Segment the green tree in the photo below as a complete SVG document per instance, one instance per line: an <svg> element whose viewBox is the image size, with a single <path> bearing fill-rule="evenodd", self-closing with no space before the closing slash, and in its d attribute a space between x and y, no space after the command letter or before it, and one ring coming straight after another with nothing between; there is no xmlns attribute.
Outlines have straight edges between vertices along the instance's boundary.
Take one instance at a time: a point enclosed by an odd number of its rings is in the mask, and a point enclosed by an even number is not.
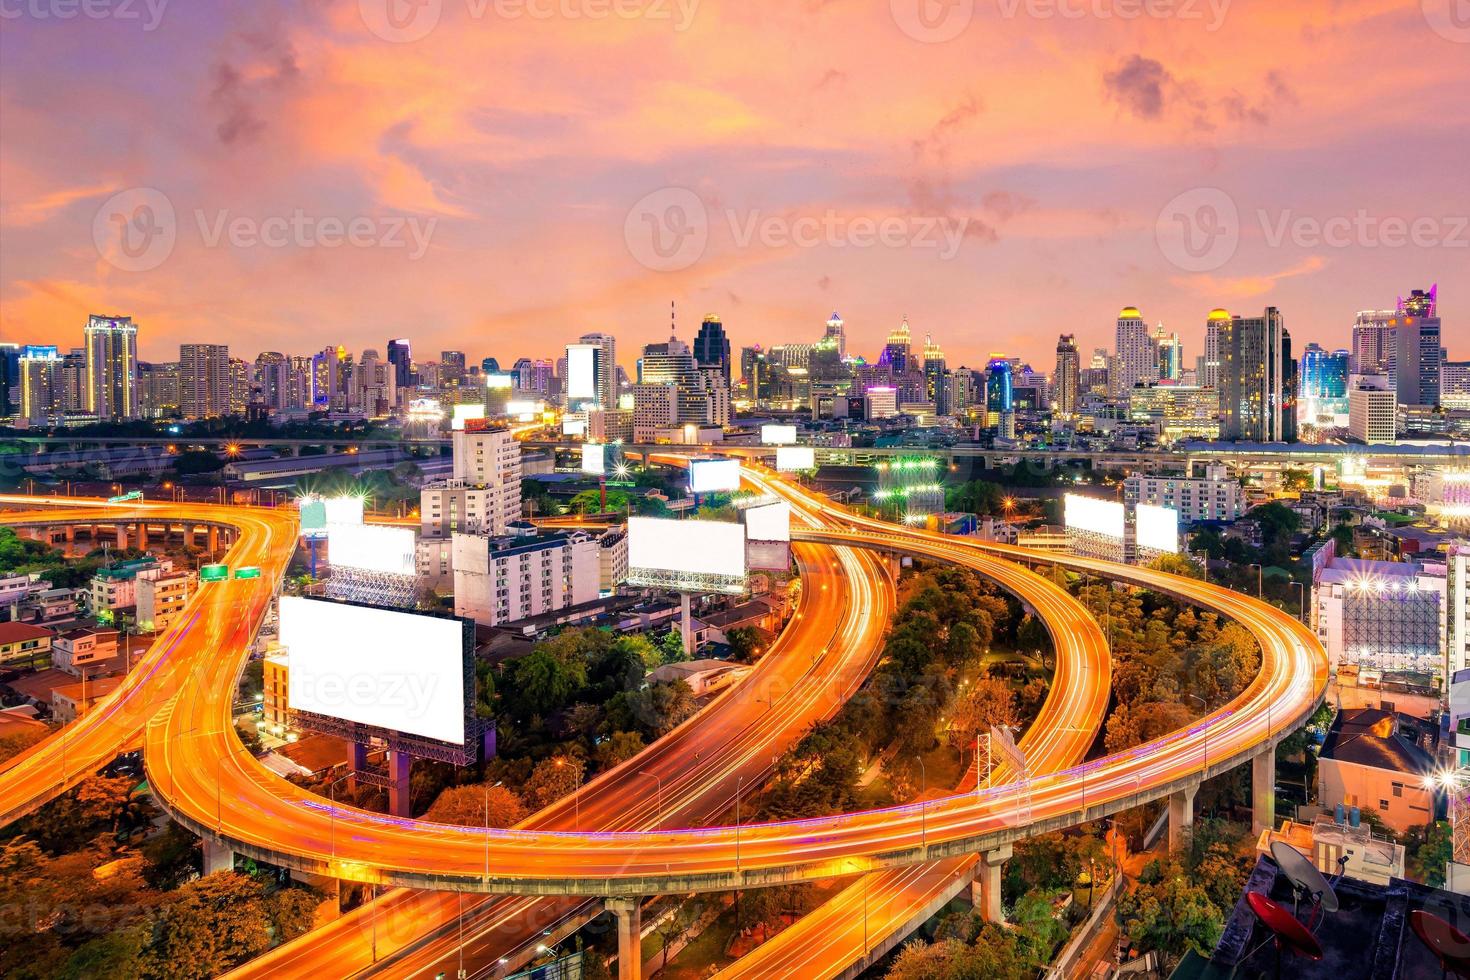
<svg viewBox="0 0 1470 980"><path fill-rule="evenodd" d="M461 826L502 828L515 826L529 815L525 804L515 792L503 786L464 785L444 789L423 816L424 820Z"/></svg>
<svg viewBox="0 0 1470 980"><path fill-rule="evenodd" d="M598 743L594 751L594 755L600 771L606 771L635 756L645 748L645 742L638 732L617 731L611 733L602 741Z"/></svg>
<svg viewBox="0 0 1470 980"><path fill-rule="evenodd" d="M573 792L581 785L584 772L584 762L579 758L559 755L542 761L536 765L524 787L524 793L534 807L540 809Z"/></svg>
<svg viewBox="0 0 1470 980"><path fill-rule="evenodd" d="M146 976L205 980L223 973L270 948L270 922L264 905L264 886L254 878L234 873L209 875L180 886L159 909Z"/></svg>
<svg viewBox="0 0 1470 980"><path fill-rule="evenodd" d="M1446 868L1453 855L1453 832L1451 824L1446 821L1436 821L1426 826L1417 827L1410 831L1406 839L1407 861L1409 873L1418 881L1435 888L1444 888L1446 880Z"/></svg>
<svg viewBox="0 0 1470 980"><path fill-rule="evenodd" d="M507 666L508 683L507 690L513 692L510 698L514 715L523 718L538 716L543 717L566 706L586 684L586 667L584 663L560 659L544 644Z"/></svg>
<svg viewBox="0 0 1470 980"><path fill-rule="evenodd" d="M731 651L732 660L742 663L752 663L760 653L760 636L759 631L752 627L735 627L726 632L726 639Z"/></svg>

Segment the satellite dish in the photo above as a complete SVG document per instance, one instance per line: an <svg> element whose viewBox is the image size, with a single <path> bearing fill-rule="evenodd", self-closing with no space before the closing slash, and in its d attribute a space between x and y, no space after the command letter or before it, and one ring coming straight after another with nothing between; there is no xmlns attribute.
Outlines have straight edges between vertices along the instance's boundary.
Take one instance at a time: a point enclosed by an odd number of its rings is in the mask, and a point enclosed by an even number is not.
<svg viewBox="0 0 1470 980"><path fill-rule="evenodd" d="M1339 908L1339 902L1330 884L1312 862L1299 851L1284 841L1273 841L1270 847L1272 856L1299 896L1304 896L1326 912L1336 912Z"/></svg>

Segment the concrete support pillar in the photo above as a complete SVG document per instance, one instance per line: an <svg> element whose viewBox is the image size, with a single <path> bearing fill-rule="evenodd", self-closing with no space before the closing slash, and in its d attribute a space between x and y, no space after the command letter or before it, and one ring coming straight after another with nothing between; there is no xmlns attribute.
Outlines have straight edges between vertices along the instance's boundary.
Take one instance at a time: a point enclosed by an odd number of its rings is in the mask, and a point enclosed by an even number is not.
<svg viewBox="0 0 1470 980"><path fill-rule="evenodd" d="M341 882L336 878L293 869L290 873L292 880L308 886L323 894L323 902L317 907L314 925L319 927L340 917L341 913Z"/></svg>
<svg viewBox="0 0 1470 980"><path fill-rule="evenodd" d="M1168 802L1169 811L1168 822L1168 845L1170 853L1179 853L1184 849L1192 832L1194 820L1194 805L1198 787L1197 783L1170 795Z"/></svg>
<svg viewBox="0 0 1470 980"><path fill-rule="evenodd" d="M1274 792L1275 770L1275 748L1270 746L1252 759L1253 835L1258 837L1263 830L1275 828Z"/></svg>
<svg viewBox="0 0 1470 980"><path fill-rule="evenodd" d="M212 554L219 548L219 530L217 526L209 525L207 533L207 545L208 551Z"/></svg>
<svg viewBox="0 0 1470 980"><path fill-rule="evenodd" d="M148 546L148 527L146 521L141 521L136 524L136 531L138 542L138 548L141 550L146 550Z"/></svg>
<svg viewBox="0 0 1470 980"><path fill-rule="evenodd" d="M387 762L389 781L389 810L391 814L401 817L411 817L410 786L410 777L412 757L406 753L391 750L387 755Z"/></svg>
<svg viewBox="0 0 1470 980"><path fill-rule="evenodd" d="M681 613L680 624L683 649L686 657L692 657L694 653L694 646L690 600L690 594L681 591L680 595L681 605Z"/></svg>
<svg viewBox="0 0 1470 980"><path fill-rule="evenodd" d="M359 784L355 774L364 771L367 766L367 748L365 744L352 742L348 744L348 768L350 773L347 779L347 786L355 792Z"/></svg>
<svg viewBox="0 0 1470 980"><path fill-rule="evenodd" d="M128 546L128 533L126 525L120 523L115 527L116 537L116 547L120 550L125 550Z"/></svg>
<svg viewBox="0 0 1470 980"><path fill-rule="evenodd" d="M195 542L195 526L191 523L186 522L182 526L182 533L183 545L186 547L193 547Z"/></svg>
<svg viewBox="0 0 1470 980"><path fill-rule="evenodd" d="M618 945L618 980L640 980L642 964L641 931L641 900L637 898L610 898L605 901L605 907L615 915L617 923Z"/></svg>
<svg viewBox="0 0 1470 980"><path fill-rule="evenodd" d="M76 528L74 525L66 525L64 529L65 540L68 546L75 544Z"/></svg>
<svg viewBox="0 0 1470 980"><path fill-rule="evenodd" d="M971 896L972 906L980 911L985 921L1000 924L1004 922L1002 906L1001 883L1004 863L1013 855L1012 845L1005 845L994 850L982 853L976 866L974 879L971 886Z"/></svg>
<svg viewBox="0 0 1470 980"><path fill-rule="evenodd" d="M234 853L229 846L206 834L202 839L203 847L203 873L207 875L232 871L234 866Z"/></svg>

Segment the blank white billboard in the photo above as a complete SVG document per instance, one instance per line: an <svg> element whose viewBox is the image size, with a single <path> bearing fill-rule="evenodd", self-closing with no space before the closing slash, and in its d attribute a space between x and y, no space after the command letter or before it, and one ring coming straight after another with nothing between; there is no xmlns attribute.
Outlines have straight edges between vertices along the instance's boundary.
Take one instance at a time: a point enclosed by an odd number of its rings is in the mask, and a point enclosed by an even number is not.
<svg viewBox="0 0 1470 980"><path fill-rule="evenodd" d="M515 379L511 374L497 373L485 374L485 385L488 390L503 391L513 390Z"/></svg>
<svg viewBox="0 0 1470 980"><path fill-rule="evenodd" d="M600 475L606 473L606 448L603 444L587 443L581 447L581 473L590 474Z"/></svg>
<svg viewBox="0 0 1470 980"><path fill-rule="evenodd" d="M631 517L628 521L629 568L691 575L744 576L746 529L742 524L732 522Z"/></svg>
<svg viewBox="0 0 1470 980"><path fill-rule="evenodd" d="M562 431L563 435L575 436L585 436L588 424L586 417L570 416L564 416L562 422Z"/></svg>
<svg viewBox="0 0 1470 980"><path fill-rule="evenodd" d="M1136 508L1136 543L1138 547L1168 553L1179 553L1179 527L1178 512L1171 508L1139 503Z"/></svg>
<svg viewBox="0 0 1470 980"><path fill-rule="evenodd" d="M1079 530L1122 540L1125 534L1125 511L1123 503L1068 493L1065 498L1065 525L1070 530Z"/></svg>
<svg viewBox="0 0 1470 980"><path fill-rule="evenodd" d="M568 406L579 400L596 400L598 396L596 381L596 359L599 349L596 345L578 345L567 345L567 381L565 393Z"/></svg>
<svg viewBox="0 0 1470 980"><path fill-rule="evenodd" d="M456 404L453 408L453 412L451 426L453 430L464 430L466 419L483 419L485 415L485 408L483 404Z"/></svg>
<svg viewBox="0 0 1470 980"><path fill-rule="evenodd" d="M749 508L744 511L747 537L750 541L781 542L790 542L791 507L786 501Z"/></svg>
<svg viewBox="0 0 1470 980"><path fill-rule="evenodd" d="M777 448L776 467L778 471L787 472L816 469L815 449L808 447L801 447L790 446Z"/></svg>
<svg viewBox="0 0 1470 980"><path fill-rule="evenodd" d="M794 444L797 439L797 431L795 425L773 424L762 424L761 429L761 440L763 444L777 446Z"/></svg>
<svg viewBox="0 0 1470 980"><path fill-rule="evenodd" d="M416 574L415 554L416 548L416 533L413 528L372 525L331 524L328 529L328 556L331 566L357 569L388 574L412 576Z"/></svg>
<svg viewBox="0 0 1470 980"><path fill-rule="evenodd" d="M725 492L738 490L740 486L740 461L735 459L691 459L688 464L689 484L691 492L698 494L713 492Z"/></svg>
<svg viewBox="0 0 1470 980"><path fill-rule="evenodd" d="M323 500L327 525L362 525L364 521L364 498L358 496L347 495L338 497L328 498Z"/></svg>
<svg viewBox="0 0 1470 980"><path fill-rule="evenodd" d="M289 708L456 744L465 741L464 624L455 620L295 596L282 596L279 605L279 638L288 655L288 700Z"/></svg>

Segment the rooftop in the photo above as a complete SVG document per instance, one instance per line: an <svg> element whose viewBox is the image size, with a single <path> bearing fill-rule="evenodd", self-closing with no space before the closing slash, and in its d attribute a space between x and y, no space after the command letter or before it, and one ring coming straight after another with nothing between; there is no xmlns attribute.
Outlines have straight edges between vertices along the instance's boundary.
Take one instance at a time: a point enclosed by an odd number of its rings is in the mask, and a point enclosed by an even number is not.
<svg viewBox="0 0 1470 980"><path fill-rule="evenodd" d="M1386 770L1417 775L1428 775L1435 770L1433 755L1420 744L1420 740L1437 741L1437 728L1414 718L1378 708L1358 708L1339 711L1321 749L1319 757Z"/></svg>
<svg viewBox="0 0 1470 980"><path fill-rule="evenodd" d="M53 631L47 628L25 623L10 621L0 622L0 645L21 642L53 636Z"/></svg>
<svg viewBox="0 0 1470 980"><path fill-rule="evenodd" d="M1282 975L1299 980L1402 980L1441 976L1438 962L1409 927L1409 913L1420 909L1455 923L1470 919L1470 898L1396 878L1383 887L1348 878L1331 881L1342 908L1334 913L1325 913L1312 931L1325 952L1322 961L1313 961L1284 954ZM1291 910L1292 900L1290 884L1271 859L1260 857L1209 961L1187 960L1173 976L1203 980L1276 975L1276 953L1271 944L1260 945L1267 936L1245 901L1245 893L1261 893Z"/></svg>

